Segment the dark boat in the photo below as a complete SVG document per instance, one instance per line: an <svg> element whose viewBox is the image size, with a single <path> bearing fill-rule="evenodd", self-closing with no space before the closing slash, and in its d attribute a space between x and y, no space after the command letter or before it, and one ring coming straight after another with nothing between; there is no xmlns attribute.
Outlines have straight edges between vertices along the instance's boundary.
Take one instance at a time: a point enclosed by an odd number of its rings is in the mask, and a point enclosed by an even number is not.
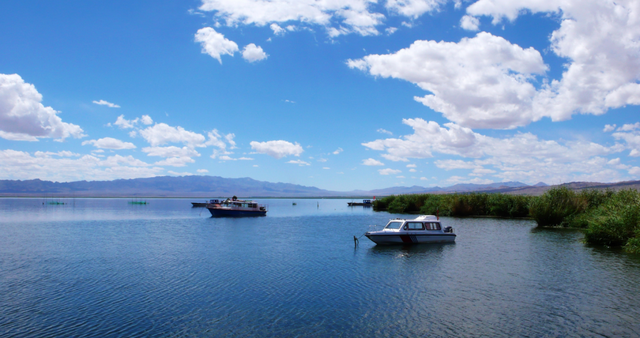
<svg viewBox="0 0 640 338"><path fill-rule="evenodd" d="M364 202L348 202L348 206L365 206L365 207L369 206L369 207L373 205L372 201L368 199L366 199L362 201Z"/></svg>
<svg viewBox="0 0 640 338"><path fill-rule="evenodd" d="M267 205L259 204L250 200L238 200L235 196L231 199L227 199L223 201L216 200L212 200L205 206L209 210L213 217L241 217L262 216L266 216L268 209Z"/></svg>

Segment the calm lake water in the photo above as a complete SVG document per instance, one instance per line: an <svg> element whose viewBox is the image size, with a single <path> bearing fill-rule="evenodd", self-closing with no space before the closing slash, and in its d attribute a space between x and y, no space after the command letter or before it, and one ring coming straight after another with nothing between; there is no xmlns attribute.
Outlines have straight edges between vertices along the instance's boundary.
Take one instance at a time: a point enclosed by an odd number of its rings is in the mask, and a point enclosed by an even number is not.
<svg viewBox="0 0 640 338"><path fill-rule="evenodd" d="M519 220L441 218L458 233L456 244L380 247L363 237L356 248L352 237L401 215L378 213L363 207L347 208L347 200L272 199L259 201L270 205L269 216L258 218L212 218L206 209L191 208L192 199L148 199L150 205L130 205L127 199L57 199L66 205L43 205L44 199L0 199L0 337L131 337L180 336L377 337L447 337L640 336L640 257L609 249L589 247L581 243L581 232L536 229L535 222Z"/></svg>

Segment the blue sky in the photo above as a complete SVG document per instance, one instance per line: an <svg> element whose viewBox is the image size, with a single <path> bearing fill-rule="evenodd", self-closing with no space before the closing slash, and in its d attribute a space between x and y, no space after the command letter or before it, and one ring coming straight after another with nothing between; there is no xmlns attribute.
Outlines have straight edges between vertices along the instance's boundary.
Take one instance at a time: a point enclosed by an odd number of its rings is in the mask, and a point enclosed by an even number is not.
<svg viewBox="0 0 640 338"><path fill-rule="evenodd" d="M486 183L508 181L555 184L573 181L609 182L640 179L640 124L637 116L640 100L640 1L508 0L453 1L427 0L363 0L323 1L301 0L87 1L50 2L25 0L0 2L0 179L39 179L56 181L103 180L171 175L211 175L300 184L341 191L401 186L447 186L459 183Z"/></svg>

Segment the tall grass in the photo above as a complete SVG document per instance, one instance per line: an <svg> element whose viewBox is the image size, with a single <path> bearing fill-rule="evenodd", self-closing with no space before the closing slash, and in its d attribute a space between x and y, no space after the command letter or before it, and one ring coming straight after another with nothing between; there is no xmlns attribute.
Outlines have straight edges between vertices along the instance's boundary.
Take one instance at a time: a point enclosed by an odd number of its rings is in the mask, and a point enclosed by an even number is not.
<svg viewBox="0 0 640 338"><path fill-rule="evenodd" d="M433 194L399 195L388 196L374 201L374 210L381 211L385 210L394 213L413 213L430 214L434 215L438 212L441 216L489 216L512 217L526 217L529 213L529 204L532 197L500 194L476 193L468 194L453 194L441 195Z"/></svg>
<svg viewBox="0 0 640 338"><path fill-rule="evenodd" d="M624 247L626 251L640 253L640 194L637 190L608 191L588 190L576 192L564 187L551 189L538 197L515 195L480 193L438 195L430 194L388 196L374 201L374 211L388 210L393 213L409 213L434 214L438 213L442 216L473 216L532 217L540 227L567 227L584 229L586 242L592 244Z"/></svg>

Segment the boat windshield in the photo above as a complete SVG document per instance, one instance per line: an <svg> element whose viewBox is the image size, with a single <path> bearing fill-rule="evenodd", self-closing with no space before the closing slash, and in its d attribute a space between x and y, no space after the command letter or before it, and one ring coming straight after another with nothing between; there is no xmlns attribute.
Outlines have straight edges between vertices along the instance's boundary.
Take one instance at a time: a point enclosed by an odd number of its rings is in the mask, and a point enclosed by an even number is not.
<svg viewBox="0 0 640 338"><path fill-rule="evenodd" d="M385 227L385 229L400 229L402 222L400 221L390 221Z"/></svg>

